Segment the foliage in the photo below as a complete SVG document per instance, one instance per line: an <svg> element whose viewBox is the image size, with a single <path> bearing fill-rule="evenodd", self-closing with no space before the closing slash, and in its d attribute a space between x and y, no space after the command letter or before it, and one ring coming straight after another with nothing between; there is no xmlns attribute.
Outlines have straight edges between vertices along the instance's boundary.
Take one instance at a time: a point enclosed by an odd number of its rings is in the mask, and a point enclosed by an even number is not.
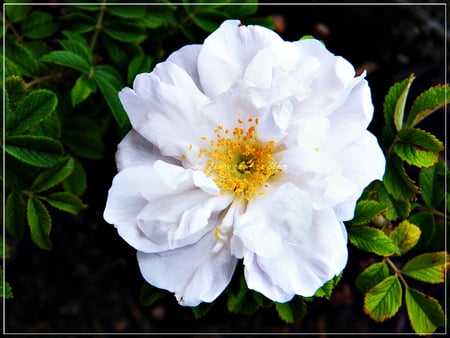
<svg viewBox="0 0 450 338"><path fill-rule="evenodd" d="M199 43L226 18L240 18L245 24L256 23L273 28L272 19L256 17L257 5L253 0L234 2L230 0L198 5L190 1L183 1L184 5L175 5L167 0L165 4L124 6L112 3L75 4L64 6L32 6L26 3L5 5L5 45L3 79L5 121L3 149L6 169L2 176L5 186L5 222L7 238L21 239L27 234L39 248L49 250L52 246L52 228L55 215L62 212L76 215L88 207L83 201L89 177L86 166L104 158L106 133L113 130L119 140L131 127L117 94L125 86L130 86L137 73L149 71L173 51L188 43ZM444 251L439 229L445 218L445 178L449 169L440 157L445 145L433 135L418 127L421 121L447 104L447 85L438 85L417 96L407 113L408 93L414 79L413 75L391 87L384 103L385 126L380 139L387 159L386 172L382 181L373 182L364 192L357 204L354 219L346 223L350 243L360 250L367 252L380 259L360 272L355 285L365 296L363 309L372 318L378 322L393 317L404 301L413 330L420 334L431 333L444 325L445 320L441 305L437 300L410 286L409 279L422 283L443 284L448 263L448 254ZM262 308L275 310L281 319L289 323L300 320L306 315L308 303L317 298L329 299L341 276L336 276L309 298L295 297L288 303L275 303L248 288L241 273L224 293L228 312L250 315ZM150 306L168 293L145 284L141 291L141 305ZM203 304L193 309L196 319L206 315L213 304ZM2 284L2 295L11 299L13 294L9 283ZM8 244L1 248L3 256L8 259Z"/></svg>

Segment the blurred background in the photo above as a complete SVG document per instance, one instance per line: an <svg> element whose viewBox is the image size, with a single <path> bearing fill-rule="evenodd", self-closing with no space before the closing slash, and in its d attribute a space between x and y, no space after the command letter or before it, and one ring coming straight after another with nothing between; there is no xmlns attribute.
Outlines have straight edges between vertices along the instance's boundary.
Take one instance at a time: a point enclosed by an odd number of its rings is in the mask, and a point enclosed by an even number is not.
<svg viewBox="0 0 450 338"><path fill-rule="evenodd" d="M88 190L82 198L90 207L78 216L52 211L53 225L51 236L53 247L51 251L44 251L35 246L27 234L22 241L10 241L11 253L5 267L7 279L13 288L14 299L4 300L6 333L104 333L159 332L216 333L219 337L221 333L256 332L309 333L366 333L411 332L404 306L394 318L383 323L375 323L364 314L362 296L354 286L355 277L374 257L351 248L348 266L330 301L319 299L310 304L305 318L292 324L283 323L274 309L263 309L250 316L228 314L224 300L220 297L207 315L196 321L190 309L179 306L171 295L161 298L149 307L142 307L138 301L143 280L138 269L134 249L128 246L117 234L115 229L103 221L102 215L108 189L116 172L114 155L119 139L115 129L110 127L104 136L105 155L102 160L82 160L88 175ZM383 121L382 106L384 97L391 85L413 73L417 76L409 96L413 97L433 85L445 82L447 78L446 45L448 40L445 6L426 4L416 5L399 2L374 6L365 4L321 5L316 3L290 4L266 4L263 0L256 15L273 17L276 31L286 40L296 40L305 35L312 35L324 41L329 50L346 58L360 71L367 70L375 108L374 120L369 128L378 135ZM445 121L443 112L439 112L423 122L422 127L432 132L443 141L445 137ZM432 295L443 295L442 286L423 290ZM190 42L186 40L173 41L173 51ZM40 10L54 12L61 9L41 6Z"/></svg>

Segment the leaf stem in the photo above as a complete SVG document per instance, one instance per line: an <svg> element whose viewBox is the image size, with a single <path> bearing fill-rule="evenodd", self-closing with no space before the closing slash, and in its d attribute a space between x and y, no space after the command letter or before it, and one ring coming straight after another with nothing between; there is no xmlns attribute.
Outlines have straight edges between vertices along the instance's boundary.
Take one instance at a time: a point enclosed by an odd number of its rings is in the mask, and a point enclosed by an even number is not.
<svg viewBox="0 0 450 338"><path fill-rule="evenodd" d="M103 0L102 2L102 6L101 6L97 22L95 28L94 34L92 37L91 43L90 44L90 48L93 50L97 42L98 37L100 32L103 28L103 26L102 25L105 12L107 6L105 5L106 1L107 0Z"/></svg>
<svg viewBox="0 0 450 338"><path fill-rule="evenodd" d="M11 31L15 36L18 42L23 42L23 36L21 36L14 26L13 23L9 22L7 22L7 29L10 29Z"/></svg>
<svg viewBox="0 0 450 338"><path fill-rule="evenodd" d="M430 208L420 204L416 204L416 207L421 210L430 212L436 216L438 216L444 218L447 216L444 212L439 211L434 208Z"/></svg>
<svg viewBox="0 0 450 338"><path fill-rule="evenodd" d="M50 74L35 78L35 79L26 84L25 89L27 90L34 86L39 84L43 82L55 79L61 79L63 78L63 74L61 71L60 73Z"/></svg>
<svg viewBox="0 0 450 338"><path fill-rule="evenodd" d="M405 288L409 287L406 281L402 275L401 270L397 268L397 267L392 261L389 257L384 257L383 259L391 268L394 272L396 276L398 276Z"/></svg>

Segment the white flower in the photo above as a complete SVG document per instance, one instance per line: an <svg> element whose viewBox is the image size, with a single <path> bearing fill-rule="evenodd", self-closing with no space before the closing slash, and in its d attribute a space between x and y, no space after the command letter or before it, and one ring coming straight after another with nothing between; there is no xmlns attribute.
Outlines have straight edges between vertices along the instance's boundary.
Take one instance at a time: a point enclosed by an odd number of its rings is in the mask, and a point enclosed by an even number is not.
<svg viewBox="0 0 450 338"><path fill-rule="evenodd" d="M312 39L285 43L276 33L259 26L244 26L232 20L225 22L200 45L188 45L175 52L151 72L137 75L132 88L124 88L119 95L133 128L119 144L116 158L119 171L110 188L104 216L106 221L115 225L120 235L138 251L137 257L143 277L152 285L174 292L180 304L191 306L214 300L230 282L238 260L243 259L245 278L249 287L278 302L288 301L295 295L312 296L318 288L343 270L347 261L347 237L343 221L352 219L356 202L364 188L375 179L381 179L384 172L385 160L374 136L366 130L373 113L370 90L364 75L355 77L355 70L347 60L332 54L319 41Z"/></svg>

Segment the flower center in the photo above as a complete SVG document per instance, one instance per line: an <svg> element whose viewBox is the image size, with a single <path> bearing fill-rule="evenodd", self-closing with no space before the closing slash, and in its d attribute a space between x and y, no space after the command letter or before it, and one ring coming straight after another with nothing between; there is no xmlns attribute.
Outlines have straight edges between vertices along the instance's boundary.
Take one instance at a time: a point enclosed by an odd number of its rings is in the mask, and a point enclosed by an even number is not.
<svg viewBox="0 0 450 338"><path fill-rule="evenodd" d="M274 175L282 170L274 160L273 155L275 151L280 151L282 147L275 147L275 141L271 141L264 143L259 141L256 135L256 127L258 124L258 119L249 118L247 121L247 128L242 128L245 123L240 119L237 121L240 126L235 128L231 131L219 125L215 130L217 140L210 140L210 147L200 149L198 157L207 156L204 172L209 176L212 176L214 181L223 192L228 192L233 194L237 197L242 197L247 201L257 194L264 195L263 189L268 187L267 181ZM203 142L208 140L204 137L202 137Z"/></svg>

